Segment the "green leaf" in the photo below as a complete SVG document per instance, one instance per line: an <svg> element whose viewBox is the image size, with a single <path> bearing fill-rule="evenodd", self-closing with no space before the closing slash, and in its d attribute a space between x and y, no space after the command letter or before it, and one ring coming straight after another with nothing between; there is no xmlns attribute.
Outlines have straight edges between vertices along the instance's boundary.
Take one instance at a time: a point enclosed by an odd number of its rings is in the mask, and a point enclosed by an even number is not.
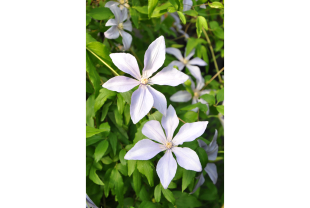
<svg viewBox="0 0 310 208"><path fill-rule="evenodd" d="M142 6L144 7L138 6L133 6L132 8L136 9L137 11L143 14L148 14L148 6Z"/></svg>
<svg viewBox="0 0 310 208"><path fill-rule="evenodd" d="M163 115L158 111L154 112L153 114L151 114L148 116L149 120L156 120L160 122L161 122L162 117Z"/></svg>
<svg viewBox="0 0 310 208"><path fill-rule="evenodd" d="M125 105L124 111L124 115L125 125L128 125L130 121L130 117L131 119L130 114L130 105Z"/></svg>
<svg viewBox="0 0 310 208"><path fill-rule="evenodd" d="M166 199L173 204L175 204L175 199L172 192L168 189L164 189L161 185L162 189L161 190Z"/></svg>
<svg viewBox="0 0 310 208"><path fill-rule="evenodd" d="M99 94L95 101L94 107L94 111L96 112L100 109L107 99L112 99L116 94L116 92L108 90L109 89L103 88L101 90L100 88Z"/></svg>
<svg viewBox="0 0 310 208"><path fill-rule="evenodd" d="M141 175L137 169L135 169L133 173L133 187L135 191L137 194L138 196L141 186Z"/></svg>
<svg viewBox="0 0 310 208"><path fill-rule="evenodd" d="M102 163L108 165L112 163L113 162L111 158L108 156L104 157L101 159L101 161Z"/></svg>
<svg viewBox="0 0 310 208"><path fill-rule="evenodd" d="M97 95L101 87L100 83L100 77L94 65L89 56L89 52L87 50L86 55L86 72L88 73L88 77L95 90L95 95Z"/></svg>
<svg viewBox="0 0 310 208"><path fill-rule="evenodd" d="M125 153L126 155L126 151L127 150L123 149L119 152L119 158L121 162L122 165L126 165L127 163L125 159L124 160Z"/></svg>
<svg viewBox="0 0 310 208"><path fill-rule="evenodd" d="M86 27L91 21L91 16L88 14L86 14Z"/></svg>
<svg viewBox="0 0 310 208"><path fill-rule="evenodd" d="M109 112L108 115L111 120L113 123L117 128L122 135L127 139L129 139L129 138L125 130L123 130L125 129L121 127L116 124L116 122L114 114L111 112Z"/></svg>
<svg viewBox="0 0 310 208"><path fill-rule="evenodd" d="M219 105L217 106L216 107L217 111L223 115L224 115L224 106L223 105Z"/></svg>
<svg viewBox="0 0 310 208"><path fill-rule="evenodd" d="M122 127L123 123L123 119L121 114L120 113L117 108L114 108L114 112L113 110L115 116L116 124L120 127Z"/></svg>
<svg viewBox="0 0 310 208"><path fill-rule="evenodd" d="M139 15L137 11L131 7L129 9L131 18L136 28L139 28Z"/></svg>
<svg viewBox="0 0 310 208"><path fill-rule="evenodd" d="M117 108L120 114L123 114L125 102L124 99L121 94L117 94Z"/></svg>
<svg viewBox="0 0 310 208"><path fill-rule="evenodd" d="M109 48L102 43L98 42L91 42L86 45L87 49L91 51L101 58L106 63L113 68L114 64L113 64L112 60L109 55L111 54ZM114 68L115 70L115 67Z"/></svg>
<svg viewBox="0 0 310 208"><path fill-rule="evenodd" d="M216 37L221 38L219 39L224 39L224 30L220 27L215 28L213 31L212 31Z"/></svg>
<svg viewBox="0 0 310 208"><path fill-rule="evenodd" d="M109 108L112 103L113 102L108 102L104 104L102 110L101 118L100 121L102 122L105 118L109 109Z"/></svg>
<svg viewBox="0 0 310 208"><path fill-rule="evenodd" d="M110 130L110 128L106 129L108 128L102 129L98 129L88 126L86 126L86 138L88 138L94 135L98 134L102 132L109 132Z"/></svg>
<svg viewBox="0 0 310 208"><path fill-rule="evenodd" d="M140 204L139 208L158 208L155 204L149 201L144 201Z"/></svg>
<svg viewBox="0 0 310 208"><path fill-rule="evenodd" d="M142 186L142 187L139 193L139 196L142 201L149 201L150 200L150 196L145 187L146 186Z"/></svg>
<svg viewBox="0 0 310 208"><path fill-rule="evenodd" d="M216 93L217 102L220 102L224 100L224 88L220 89L222 90L219 90L217 94Z"/></svg>
<svg viewBox="0 0 310 208"><path fill-rule="evenodd" d="M126 102L129 104L131 104L131 97L134 90L130 90L126 92L123 92L119 93L121 94L125 101Z"/></svg>
<svg viewBox="0 0 310 208"><path fill-rule="evenodd" d="M189 105L185 107L181 108L181 110L191 110L198 107L201 111L206 112L208 111L208 108L206 104L203 104L199 102L196 103L191 105Z"/></svg>
<svg viewBox="0 0 310 208"><path fill-rule="evenodd" d="M193 10L188 10L184 12L186 14L190 16L196 17L197 15L198 17L198 12L197 12Z"/></svg>
<svg viewBox="0 0 310 208"><path fill-rule="evenodd" d="M173 182L169 182L171 183L169 184L168 189L173 189L177 187L177 184Z"/></svg>
<svg viewBox="0 0 310 208"><path fill-rule="evenodd" d="M184 46L185 45L176 44L172 44L171 47L176 48L183 48Z"/></svg>
<svg viewBox="0 0 310 208"><path fill-rule="evenodd" d="M104 185L104 184L96 173L96 169L97 170L94 166L92 166L89 173L89 178L96 184L100 185Z"/></svg>
<svg viewBox="0 0 310 208"><path fill-rule="evenodd" d="M198 38L200 38L202 32L202 28L205 28L203 29L208 30L207 22L205 18L201 16L198 16L196 23L196 30Z"/></svg>
<svg viewBox="0 0 310 208"><path fill-rule="evenodd" d="M196 172L191 170L186 170L186 168L183 172L182 183L182 192L186 189L193 179L194 179Z"/></svg>
<svg viewBox="0 0 310 208"><path fill-rule="evenodd" d="M189 111L185 113L186 114L181 115L181 119L186 122L188 123L195 122L197 120L198 116L198 115L197 113L192 111Z"/></svg>
<svg viewBox="0 0 310 208"><path fill-rule="evenodd" d="M186 25L186 19L183 13L179 11L177 11L178 14L180 19L184 25L185 23Z"/></svg>
<svg viewBox="0 0 310 208"><path fill-rule="evenodd" d="M176 11L178 9L178 5L177 1L179 0L169 0L169 1L175 9Z"/></svg>
<svg viewBox="0 0 310 208"><path fill-rule="evenodd" d="M154 184L154 176L153 178L154 167L152 162L148 160L147 161L143 160L138 160L137 163L137 168L141 174L145 175L148 181L150 186L152 187Z"/></svg>
<svg viewBox="0 0 310 208"><path fill-rule="evenodd" d="M154 197L156 202L160 202L161 196L161 186L162 188L161 184L159 184L155 187L154 192Z"/></svg>
<svg viewBox="0 0 310 208"><path fill-rule="evenodd" d="M199 159L201 163L202 168L206 167L208 160L208 156L206 152L203 148L199 147L196 149L197 156L198 154L199 158Z"/></svg>
<svg viewBox="0 0 310 208"><path fill-rule="evenodd" d="M148 0L148 17L151 18L153 12L158 3L158 0Z"/></svg>
<svg viewBox="0 0 310 208"><path fill-rule="evenodd" d="M211 106L215 104L215 99L213 95L207 94L203 94L205 95L201 95L200 98L204 100Z"/></svg>
<svg viewBox="0 0 310 208"><path fill-rule="evenodd" d="M104 193L106 198L108 197L110 188L109 181L110 181L110 177L112 169L113 168L109 168L106 172L104 176L103 181L105 184L103 188L104 188Z"/></svg>
<svg viewBox="0 0 310 208"><path fill-rule="evenodd" d="M87 126L94 127L94 121L95 113L94 108L95 100L95 96L94 94L90 96L89 97L86 102L86 122Z"/></svg>
<svg viewBox="0 0 310 208"><path fill-rule="evenodd" d="M170 13L172 13L176 12L176 9L174 7L170 7L166 10Z"/></svg>
<svg viewBox="0 0 310 208"><path fill-rule="evenodd" d="M116 134L112 133L111 132L108 138L112 148L114 156L115 154L116 156L117 144L117 138Z"/></svg>
<svg viewBox="0 0 310 208"><path fill-rule="evenodd" d="M116 196L120 205L122 206L123 205L124 193L124 186L123 179L121 175L118 171L118 170L114 168L111 173L110 179L110 183L111 181L115 187L115 190Z"/></svg>
<svg viewBox="0 0 310 208"><path fill-rule="evenodd" d="M119 163L116 165L117 170L123 174L124 176L128 176L128 171L126 165L121 165L123 164Z"/></svg>
<svg viewBox="0 0 310 208"><path fill-rule="evenodd" d="M86 176L88 176L93 163L93 158L87 157L86 158Z"/></svg>
<svg viewBox="0 0 310 208"><path fill-rule="evenodd" d="M189 38L187 43L186 50L186 56L195 48L200 44L204 43L204 44L208 43L203 39Z"/></svg>
<svg viewBox="0 0 310 208"><path fill-rule="evenodd" d="M109 146L109 142L107 140L103 140L105 141L100 142L96 148L95 150L94 157L96 162L100 162L99 161L103 156L107 150Z"/></svg>
<svg viewBox="0 0 310 208"><path fill-rule="evenodd" d="M178 11L183 11L183 0L178 0L178 7L179 5Z"/></svg>
<svg viewBox="0 0 310 208"><path fill-rule="evenodd" d="M130 177L136 168L136 160L128 160L128 174Z"/></svg>
<svg viewBox="0 0 310 208"><path fill-rule="evenodd" d="M216 186L211 182L210 181L206 181L207 187L209 188L205 189L201 189L199 197L199 199L206 201L210 201L217 200L218 198L218 194Z"/></svg>
<svg viewBox="0 0 310 208"><path fill-rule="evenodd" d="M223 4L219 2L214 2L210 3L209 1L208 5L212 8L220 9L224 8Z"/></svg>
<svg viewBox="0 0 310 208"><path fill-rule="evenodd" d="M194 196L184 192L183 193L180 191L174 191L173 194L176 200L176 207L179 208L187 208L192 207L190 208L197 207L201 207L202 205L200 201Z"/></svg>
<svg viewBox="0 0 310 208"><path fill-rule="evenodd" d="M113 16L113 14L109 8L105 7L97 7L99 8L95 8L90 11L90 13L88 13L90 16L97 20L106 20Z"/></svg>
<svg viewBox="0 0 310 208"><path fill-rule="evenodd" d="M97 40L93 38L90 34L86 33L86 44L90 43L91 42L97 42Z"/></svg>

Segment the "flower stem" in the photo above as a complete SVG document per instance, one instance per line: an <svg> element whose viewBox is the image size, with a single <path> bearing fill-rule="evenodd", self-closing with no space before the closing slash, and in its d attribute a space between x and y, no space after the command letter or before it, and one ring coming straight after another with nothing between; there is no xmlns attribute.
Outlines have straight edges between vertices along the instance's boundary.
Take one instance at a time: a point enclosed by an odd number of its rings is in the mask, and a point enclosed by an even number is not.
<svg viewBox="0 0 310 208"><path fill-rule="evenodd" d="M87 50L91 53L103 63L110 69L115 76L119 76L119 74L109 65L104 61L97 55L92 51L88 48L86 47Z"/></svg>
<svg viewBox="0 0 310 208"><path fill-rule="evenodd" d="M203 31L207 41L209 45L209 46L212 56L215 66L217 72L219 72L219 71L216 59L214 53L213 48L211 44L210 40L204 28L202 28ZM218 75L219 80L222 84L223 81L219 74Z"/></svg>
<svg viewBox="0 0 310 208"><path fill-rule="evenodd" d="M204 89L210 82L211 84L211 81L215 79L215 77L219 75L224 69L224 66L220 71L215 74L208 82L206 82L205 86L201 89Z"/></svg>
<svg viewBox="0 0 310 208"><path fill-rule="evenodd" d="M177 118L185 124L187 122L185 122L181 119L179 117Z"/></svg>

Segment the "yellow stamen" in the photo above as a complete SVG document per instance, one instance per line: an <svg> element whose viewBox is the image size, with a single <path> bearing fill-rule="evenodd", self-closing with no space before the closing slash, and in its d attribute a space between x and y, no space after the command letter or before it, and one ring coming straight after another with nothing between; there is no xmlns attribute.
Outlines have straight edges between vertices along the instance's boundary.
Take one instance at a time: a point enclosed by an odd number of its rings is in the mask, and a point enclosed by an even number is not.
<svg viewBox="0 0 310 208"><path fill-rule="evenodd" d="M199 97L199 92L195 91L197 92L194 92L194 97Z"/></svg>
<svg viewBox="0 0 310 208"><path fill-rule="evenodd" d="M167 141L166 146L169 150L172 146L172 143L171 142L168 142Z"/></svg>
<svg viewBox="0 0 310 208"><path fill-rule="evenodd" d="M119 23L118 26L119 29L122 30L123 30L123 23Z"/></svg>
<svg viewBox="0 0 310 208"><path fill-rule="evenodd" d="M186 65L189 61L187 59L183 59L182 62Z"/></svg>
<svg viewBox="0 0 310 208"><path fill-rule="evenodd" d="M148 83L148 79L146 78L141 78L140 82L143 84L147 84Z"/></svg>
<svg viewBox="0 0 310 208"><path fill-rule="evenodd" d="M126 2L124 0L120 0L119 2L120 4L124 4Z"/></svg>

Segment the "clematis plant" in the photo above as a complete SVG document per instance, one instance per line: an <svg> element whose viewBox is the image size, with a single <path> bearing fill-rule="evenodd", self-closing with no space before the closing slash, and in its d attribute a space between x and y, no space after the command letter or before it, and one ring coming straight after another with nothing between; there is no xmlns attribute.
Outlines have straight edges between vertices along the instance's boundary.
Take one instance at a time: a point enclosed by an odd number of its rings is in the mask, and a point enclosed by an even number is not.
<svg viewBox="0 0 310 208"><path fill-rule="evenodd" d="M131 33L132 29L132 24L129 19L125 22L124 22L127 18L127 10L121 10L115 5L113 5L109 7L115 17L115 19L110 19L106 22L105 26L113 26L107 30L104 34L106 38L111 39L115 39L119 37L119 35L121 35L123 39L122 40L124 46L124 50L128 50L130 47L132 40L132 36L128 33L124 31L124 29L130 31Z"/></svg>
<svg viewBox="0 0 310 208"><path fill-rule="evenodd" d="M170 66L174 66L176 65L180 71L182 71L184 67L188 68L190 72L198 81L202 82L204 81L201 75L201 71L200 71L199 67L192 65L205 66L208 64L206 62L201 59L197 57L192 59L193 60L188 60L195 54L195 50L194 49L190 52L188 56L186 56L186 50L183 57L180 50L172 47L168 47L170 48L166 48L166 52L170 54L175 56L179 61L173 61L168 65Z"/></svg>
<svg viewBox="0 0 310 208"><path fill-rule="evenodd" d="M209 106L207 102L203 99L199 98L200 96L205 94L209 94L211 91L210 89L204 90L200 90L203 88L204 84L205 83L200 81L201 79L203 80L202 76L200 79L196 81L197 83L197 84L195 88L195 84L190 78L191 82L191 88L194 93L193 97L192 94L185 90L182 90L177 92L170 97L170 100L174 102L187 102L191 100L192 98L192 104L199 102L203 104L206 104L208 107L207 116L209 113ZM196 112L198 111L198 108L196 108L192 110Z"/></svg>
<svg viewBox="0 0 310 208"><path fill-rule="evenodd" d="M154 84L161 85L177 86L178 85L185 82L189 77L189 76L172 67L166 67L164 68L154 76L150 78L163 64L165 59L165 41L163 36L161 36L152 42L146 51L144 58L144 66L142 76L140 73L139 67L136 58L130 54L124 53L112 53L110 56L114 64L122 71L134 77L134 79L123 76L117 76L109 80L101 86L113 91L122 92L126 92L139 85L139 88L133 92L131 99L130 113L132 121L135 124L147 114L153 106L157 109L164 115L166 115L167 107L167 101L164 95L150 86Z"/></svg>
<svg viewBox="0 0 310 208"><path fill-rule="evenodd" d="M120 10L127 9L129 9L130 5L128 4L128 0L119 0L115 1L108 1L105 5L105 7L109 7L108 8L114 5L119 6Z"/></svg>
<svg viewBox="0 0 310 208"><path fill-rule="evenodd" d="M148 160L152 158L162 151L165 151L164 155L158 162L156 170L162 185L166 190L176 173L177 167L177 163L182 167L188 170L192 170L198 172L202 171L200 160L196 152L186 147L182 148L177 146L187 142L192 141L203 134L209 121L203 121L184 124L173 139L174 130L178 127L179 121L174 108L170 105L167 111L167 115L162 117L161 124L155 120L148 121L142 128L142 134L149 138L138 141L133 148L128 151L124 158L127 160ZM177 161L173 158L172 152L175 154ZM162 127L166 130L164 135Z"/></svg>
<svg viewBox="0 0 310 208"><path fill-rule="evenodd" d="M86 208L98 208L95 204L89 197L86 193Z"/></svg>
<svg viewBox="0 0 310 208"><path fill-rule="evenodd" d="M206 152L208 156L208 160L210 161L214 161L216 159L218 151L217 139L218 133L216 129L215 128L215 133L213 139L209 145L207 145L204 141L200 140L198 140L199 146L203 148ZM216 165L213 163L208 163L204 169L209 176L213 183L215 184L217 180L218 176ZM203 178L203 173L202 173L197 177L198 181L191 194L195 192L205 181L204 176Z"/></svg>
<svg viewBox="0 0 310 208"><path fill-rule="evenodd" d="M183 11L187 11L190 10L193 4L192 0L183 0ZM200 8L206 9L206 5L201 5Z"/></svg>

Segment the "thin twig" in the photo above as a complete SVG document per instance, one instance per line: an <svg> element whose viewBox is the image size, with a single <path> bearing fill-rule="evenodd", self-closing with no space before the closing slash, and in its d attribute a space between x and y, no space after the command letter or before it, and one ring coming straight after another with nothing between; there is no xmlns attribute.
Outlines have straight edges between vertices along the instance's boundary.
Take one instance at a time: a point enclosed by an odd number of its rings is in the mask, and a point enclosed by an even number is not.
<svg viewBox="0 0 310 208"><path fill-rule="evenodd" d="M177 118L185 124L187 122L185 122L181 119L179 117Z"/></svg>
<svg viewBox="0 0 310 208"><path fill-rule="evenodd" d="M211 81L215 79L217 75L218 76L224 69L224 66L220 71L215 74L208 82L206 82L205 86L201 89L204 89L210 82L211 84Z"/></svg>
<svg viewBox="0 0 310 208"><path fill-rule="evenodd" d="M214 53L213 48L211 44L210 40L204 28L202 28L202 29L204 33L206 38L209 45L209 46L212 56L215 66L217 72L219 72L219 71L216 59ZM219 74L218 75L219 80L222 84L223 81Z"/></svg>

